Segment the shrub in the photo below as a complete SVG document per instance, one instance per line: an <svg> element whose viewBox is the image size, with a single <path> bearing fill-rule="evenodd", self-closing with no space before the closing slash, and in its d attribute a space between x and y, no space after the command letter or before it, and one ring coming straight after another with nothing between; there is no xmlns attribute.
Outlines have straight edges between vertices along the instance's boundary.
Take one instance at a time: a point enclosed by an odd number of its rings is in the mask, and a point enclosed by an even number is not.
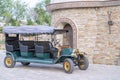
<svg viewBox="0 0 120 80"><path fill-rule="evenodd" d="M3 28L4 27L0 27L0 32L2 32Z"/></svg>

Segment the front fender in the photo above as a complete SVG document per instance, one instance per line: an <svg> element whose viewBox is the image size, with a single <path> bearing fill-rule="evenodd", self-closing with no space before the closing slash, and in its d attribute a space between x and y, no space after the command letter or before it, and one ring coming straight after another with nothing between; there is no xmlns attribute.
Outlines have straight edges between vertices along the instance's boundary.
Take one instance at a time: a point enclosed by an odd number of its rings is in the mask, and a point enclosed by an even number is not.
<svg viewBox="0 0 120 80"><path fill-rule="evenodd" d="M6 51L6 57L8 55L12 56L12 57L15 62L15 57L13 53L8 51Z"/></svg>
<svg viewBox="0 0 120 80"><path fill-rule="evenodd" d="M61 56L57 59L55 63L64 62L65 59L68 58L72 59L73 60L75 58L70 55L63 55Z"/></svg>

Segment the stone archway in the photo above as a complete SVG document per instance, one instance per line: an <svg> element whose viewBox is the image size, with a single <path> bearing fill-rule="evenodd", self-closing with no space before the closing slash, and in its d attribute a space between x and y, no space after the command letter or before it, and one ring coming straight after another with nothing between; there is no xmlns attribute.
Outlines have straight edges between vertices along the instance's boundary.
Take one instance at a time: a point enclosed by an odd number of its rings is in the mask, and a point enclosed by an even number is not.
<svg viewBox="0 0 120 80"><path fill-rule="evenodd" d="M55 25L56 27L61 24L64 24L62 26L62 30L64 28L66 24L69 24L71 27L73 31L73 43L72 41L73 45L73 48L77 48L77 28L73 21L71 19L65 18L61 18L55 23L54 27Z"/></svg>

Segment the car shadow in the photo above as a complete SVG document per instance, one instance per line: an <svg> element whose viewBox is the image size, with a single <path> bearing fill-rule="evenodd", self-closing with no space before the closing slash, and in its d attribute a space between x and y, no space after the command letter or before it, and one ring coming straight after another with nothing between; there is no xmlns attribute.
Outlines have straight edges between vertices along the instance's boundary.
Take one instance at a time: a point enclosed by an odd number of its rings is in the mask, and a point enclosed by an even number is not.
<svg viewBox="0 0 120 80"><path fill-rule="evenodd" d="M64 71L63 66L62 64L41 64L31 63L31 64L27 66L23 66L22 64L18 64L14 67L17 68L26 69L30 70L28 69L32 70L30 69L35 70L42 70L46 71L44 70L49 71L62 71L63 72Z"/></svg>

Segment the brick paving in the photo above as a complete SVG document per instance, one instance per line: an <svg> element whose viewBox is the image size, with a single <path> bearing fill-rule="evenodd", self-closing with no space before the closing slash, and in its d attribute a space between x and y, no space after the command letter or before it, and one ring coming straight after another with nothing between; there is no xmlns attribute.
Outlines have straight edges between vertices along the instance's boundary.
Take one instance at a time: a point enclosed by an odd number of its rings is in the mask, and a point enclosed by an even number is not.
<svg viewBox="0 0 120 80"><path fill-rule="evenodd" d="M80 70L76 67L74 68L74 72L71 74L66 74L63 69L61 64L56 65L52 65L38 64L33 63L31 64L27 67L22 66L20 63L17 63L15 67L16 68L6 68L3 63L4 57L5 57L5 53L4 51L0 51L0 80L120 80L120 66L115 66L105 65L101 65L95 64L97 65L90 64L89 68L85 71Z"/></svg>

